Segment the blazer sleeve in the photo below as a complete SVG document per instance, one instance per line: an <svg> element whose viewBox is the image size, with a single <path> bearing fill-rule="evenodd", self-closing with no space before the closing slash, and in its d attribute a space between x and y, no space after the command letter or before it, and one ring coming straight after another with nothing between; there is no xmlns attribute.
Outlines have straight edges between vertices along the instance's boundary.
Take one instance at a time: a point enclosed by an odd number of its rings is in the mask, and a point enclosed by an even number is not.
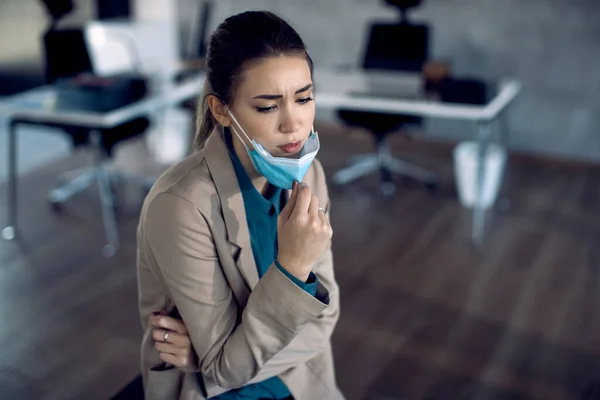
<svg viewBox="0 0 600 400"><path fill-rule="evenodd" d="M231 389L242 387L256 377L270 359L292 342L308 323L319 318L329 306L321 302L297 286L273 265L254 287L240 319L237 304L223 274L207 220L197 208L187 200L170 193L162 193L155 196L148 205L145 216L143 234L155 259L166 290L173 301L188 329L193 346L199 358L201 375L210 378L222 388Z"/></svg>
<svg viewBox="0 0 600 400"><path fill-rule="evenodd" d="M330 339L339 318L339 298L337 286L334 280L329 281L325 276L328 275L332 276L332 269L327 270L327 265L331 259L331 250L328 250L319 261L323 263L314 268L321 268L322 273L315 272L319 278L320 283L325 286L329 292L329 306L316 318L307 323L304 327L286 347L279 352L265 364L258 374L250 383L257 383L282 373L290 368L307 362L325 351L330 344Z"/></svg>
<svg viewBox="0 0 600 400"><path fill-rule="evenodd" d="M267 362L252 383L256 383L277 375L295 365L306 362L320 354L328 348L332 334L339 318L340 310L339 288L335 278L331 244L331 240L326 250L317 262L313 270L318 279L316 297L328 304L317 317L308 322L296 336L289 345ZM324 199L326 203L325 209L328 217L330 216L330 201L327 194L326 185L323 185L325 195ZM320 169L322 180L325 176Z"/></svg>

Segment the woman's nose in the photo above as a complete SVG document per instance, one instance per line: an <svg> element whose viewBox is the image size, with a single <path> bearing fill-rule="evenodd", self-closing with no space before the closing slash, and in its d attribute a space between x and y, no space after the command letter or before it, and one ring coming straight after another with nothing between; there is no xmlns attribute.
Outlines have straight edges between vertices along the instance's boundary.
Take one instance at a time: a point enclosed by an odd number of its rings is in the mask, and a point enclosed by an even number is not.
<svg viewBox="0 0 600 400"><path fill-rule="evenodd" d="M280 131L283 133L293 133L299 131L301 126L300 119L298 115L290 110L286 110L282 112L282 117L280 123Z"/></svg>

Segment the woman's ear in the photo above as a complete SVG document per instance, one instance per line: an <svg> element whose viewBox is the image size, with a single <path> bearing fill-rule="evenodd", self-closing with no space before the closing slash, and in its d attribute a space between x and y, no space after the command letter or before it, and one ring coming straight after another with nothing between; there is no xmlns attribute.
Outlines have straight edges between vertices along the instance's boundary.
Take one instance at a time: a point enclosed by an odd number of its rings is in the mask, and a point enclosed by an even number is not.
<svg viewBox="0 0 600 400"><path fill-rule="evenodd" d="M211 94L207 98L208 105L210 109L213 116L220 125L227 127L231 125L231 120L228 113L226 107L216 96Z"/></svg>

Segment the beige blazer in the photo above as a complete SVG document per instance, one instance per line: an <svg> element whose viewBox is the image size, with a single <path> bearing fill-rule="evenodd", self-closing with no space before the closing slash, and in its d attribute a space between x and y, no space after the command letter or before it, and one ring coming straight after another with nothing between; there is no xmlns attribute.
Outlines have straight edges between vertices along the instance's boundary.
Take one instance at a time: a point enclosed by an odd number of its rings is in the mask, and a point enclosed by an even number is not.
<svg viewBox="0 0 600 400"><path fill-rule="evenodd" d="M145 200L138 229L138 268L139 304L144 333L141 352L143 382L147 399L178 399L193 400L209 398L229 390L277 376L284 381L295 399L302 400L344 399L336 385L330 339L339 316L339 291L335 280L330 246L312 269L320 281L317 292L323 303L300 288L273 266L259 279L252 251L243 200L230 157L220 129L215 129L204 148L173 166L160 177ZM185 373L162 363L154 347L148 320L150 313L165 310L178 312L189 330L192 343L199 360L198 373ZM325 177L320 163L315 160L304 180L318 197L320 205L329 213L329 201Z"/></svg>

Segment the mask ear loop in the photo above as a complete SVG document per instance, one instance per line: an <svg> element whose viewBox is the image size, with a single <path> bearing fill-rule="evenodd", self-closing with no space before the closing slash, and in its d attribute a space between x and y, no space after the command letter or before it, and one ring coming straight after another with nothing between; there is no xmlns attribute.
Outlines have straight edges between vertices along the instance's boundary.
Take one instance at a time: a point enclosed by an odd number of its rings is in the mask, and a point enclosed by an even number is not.
<svg viewBox="0 0 600 400"><path fill-rule="evenodd" d="M249 143L251 143L254 148L255 148L253 140L249 137L245 131L239 123L236 118L227 106L225 106L227 112L232 119L237 125L244 136L245 136ZM232 125L232 129L233 129L235 133L242 142L245 147L248 148L246 144L239 135L235 128L234 130Z"/></svg>

